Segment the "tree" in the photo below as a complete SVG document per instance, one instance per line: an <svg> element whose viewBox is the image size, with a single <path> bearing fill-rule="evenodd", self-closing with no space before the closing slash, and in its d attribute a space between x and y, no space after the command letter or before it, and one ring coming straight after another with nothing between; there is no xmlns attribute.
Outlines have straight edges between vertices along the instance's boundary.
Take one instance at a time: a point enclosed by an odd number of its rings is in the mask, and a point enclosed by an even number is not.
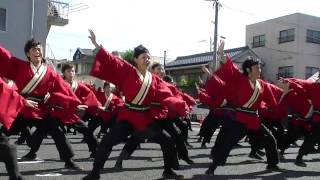
<svg viewBox="0 0 320 180"><path fill-rule="evenodd" d="M124 52L120 54L122 55L120 55L122 59L123 59L129 62L132 62L134 53L132 49L129 49Z"/></svg>
<svg viewBox="0 0 320 180"><path fill-rule="evenodd" d="M180 89L184 92L188 93L190 95L194 95L196 94L196 90L195 83L199 83L198 80L190 79L188 79L188 77L184 75L182 75L178 80L177 84L179 88Z"/></svg>

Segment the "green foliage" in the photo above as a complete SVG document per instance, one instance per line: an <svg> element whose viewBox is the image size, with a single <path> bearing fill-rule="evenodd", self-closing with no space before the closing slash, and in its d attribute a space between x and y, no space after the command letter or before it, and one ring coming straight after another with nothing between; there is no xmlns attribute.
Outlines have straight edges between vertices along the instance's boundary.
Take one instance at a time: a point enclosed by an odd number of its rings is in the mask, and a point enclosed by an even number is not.
<svg viewBox="0 0 320 180"><path fill-rule="evenodd" d="M198 80L190 79L187 78L187 76L183 76L185 75L181 76L180 77L178 80L177 84L180 89L184 92L190 93L193 94L196 89L195 84L195 83L199 83Z"/></svg>
<svg viewBox="0 0 320 180"><path fill-rule="evenodd" d="M133 59L133 53L134 53L132 49L128 49L130 50L126 50L125 52L121 53L121 55L120 55L122 59L127 60L125 61L131 62Z"/></svg>

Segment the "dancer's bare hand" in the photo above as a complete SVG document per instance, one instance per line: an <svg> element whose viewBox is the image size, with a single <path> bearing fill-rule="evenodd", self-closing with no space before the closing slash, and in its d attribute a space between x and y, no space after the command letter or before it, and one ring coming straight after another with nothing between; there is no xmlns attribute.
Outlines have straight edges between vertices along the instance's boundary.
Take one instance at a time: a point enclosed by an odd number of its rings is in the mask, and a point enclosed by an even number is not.
<svg viewBox="0 0 320 180"><path fill-rule="evenodd" d="M26 108L27 107L36 108L38 107L38 102L37 102L30 100L26 100L25 103Z"/></svg>
<svg viewBox="0 0 320 180"><path fill-rule="evenodd" d="M283 88L283 90L285 93L289 91L289 84L285 79L280 77L279 81L277 82L279 82L278 85L282 90Z"/></svg>
<svg viewBox="0 0 320 180"><path fill-rule="evenodd" d="M89 107L86 105L78 105L77 108L79 110L85 110Z"/></svg>
<svg viewBox="0 0 320 180"><path fill-rule="evenodd" d="M207 68L204 64L201 68L204 73L209 76L210 74L210 72L208 68Z"/></svg>
<svg viewBox="0 0 320 180"><path fill-rule="evenodd" d="M94 31L90 29L88 30L90 34L90 36L88 36L92 43L96 48L99 48L100 47L96 41L96 37L94 32L92 32Z"/></svg>

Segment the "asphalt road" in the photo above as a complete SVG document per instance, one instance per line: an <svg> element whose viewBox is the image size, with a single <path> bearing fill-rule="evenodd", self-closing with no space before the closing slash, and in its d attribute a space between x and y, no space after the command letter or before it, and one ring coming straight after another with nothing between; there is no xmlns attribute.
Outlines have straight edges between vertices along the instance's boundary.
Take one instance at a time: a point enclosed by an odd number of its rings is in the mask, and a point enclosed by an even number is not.
<svg viewBox="0 0 320 180"><path fill-rule="evenodd" d="M318 153L309 155L305 158L308 166L306 168L298 167L293 164L298 148L294 147L290 148L285 156L286 160L278 165L288 170L283 173L271 173L265 170L266 165L264 161L255 160L248 157L250 146L245 142L239 143L244 146L233 150L225 166L219 167L216 171L216 175L212 178L205 176L204 173L208 166L210 161L208 155L216 137L216 134L207 149L200 149L200 143L197 142L197 126L194 131L189 133L190 138L189 141L193 146L189 151L189 155L196 163L190 166L181 161L181 169L175 172L185 175L185 179L270 179L274 180L283 179L320 179L320 161ZM75 162L85 170L81 171L70 171L63 169L64 163L59 160L57 151L52 139L45 139L38 153L39 161L31 162L23 162L19 163L20 171L27 180L39 180L43 179L48 180L61 180L65 179L70 180L79 180L89 172L92 166L92 161L89 157L88 148L86 144L80 143L82 139L82 135L67 135L71 141L75 152ZM112 169L115 163L116 158L123 146L123 144L115 146L113 151L102 172L101 179L115 179L119 180L134 179L161 179L162 169L163 163L162 158L162 154L160 150L159 145L151 143L145 143L133 155L131 159L124 162L123 167L123 171L116 171ZM21 145L17 147L18 158L27 153L29 149L26 145ZM0 162L0 180L8 179L5 172L4 164ZM13 143L16 139L14 135L11 139ZM297 143L301 145L301 140Z"/></svg>

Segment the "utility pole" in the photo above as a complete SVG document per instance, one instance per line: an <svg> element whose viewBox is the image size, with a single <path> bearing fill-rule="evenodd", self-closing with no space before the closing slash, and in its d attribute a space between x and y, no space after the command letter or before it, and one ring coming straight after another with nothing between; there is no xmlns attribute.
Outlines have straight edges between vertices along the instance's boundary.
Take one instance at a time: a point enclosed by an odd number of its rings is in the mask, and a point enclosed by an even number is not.
<svg viewBox="0 0 320 180"><path fill-rule="evenodd" d="M213 43L212 41L212 37L210 35L210 44L209 48L210 46L210 51L208 52L212 52L213 51L212 47Z"/></svg>
<svg viewBox="0 0 320 180"><path fill-rule="evenodd" d="M214 45L213 49L212 53L213 51L213 61L209 63L209 69L213 71L213 70L217 69L217 68L219 64L217 61L217 55L216 57L217 53L216 54L217 50L217 46L218 30L218 15L219 7L220 5L219 0L205 0L208 1L213 1L213 7L215 10L215 18L214 25L215 23L214 30L214 40L213 45Z"/></svg>
<svg viewBox="0 0 320 180"><path fill-rule="evenodd" d="M164 53L164 69L165 71L166 63L166 58L167 54L165 50Z"/></svg>
<svg viewBox="0 0 320 180"><path fill-rule="evenodd" d="M217 46L218 30L218 18L219 4L220 6L219 0L215 0L214 6L215 8L215 26L214 30L215 28L214 33L214 53L213 58L215 65L214 67L215 69L216 70L219 64L218 65L217 58ZM212 69L213 71L213 68Z"/></svg>

